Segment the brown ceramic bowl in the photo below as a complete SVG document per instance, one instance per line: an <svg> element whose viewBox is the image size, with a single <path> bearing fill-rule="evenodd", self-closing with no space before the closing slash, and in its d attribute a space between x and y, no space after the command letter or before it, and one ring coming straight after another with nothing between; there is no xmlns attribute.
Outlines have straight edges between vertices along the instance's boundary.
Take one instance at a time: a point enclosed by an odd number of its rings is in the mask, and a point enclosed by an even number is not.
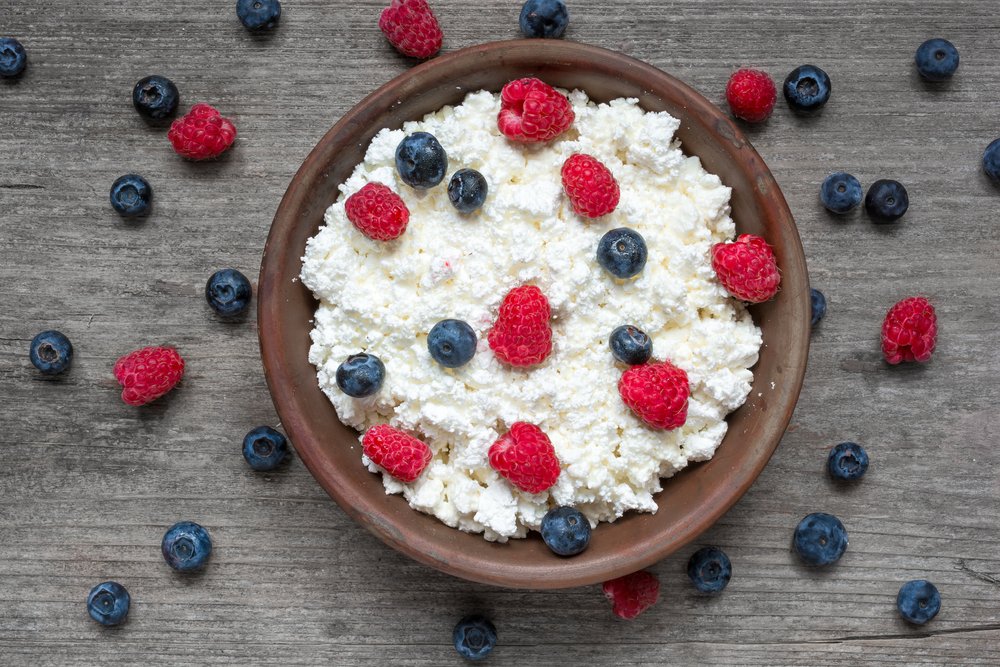
<svg viewBox="0 0 1000 667"><path fill-rule="evenodd" d="M267 381L282 423L304 464L346 512L392 547L428 565L470 580L517 588L556 588L591 584L646 567L695 539L744 494L771 457L792 415L805 369L810 327L810 302L804 256L793 218L771 173L734 123L708 100L675 78L647 64L602 48L559 40L522 40L479 45L444 55L417 66L378 89L349 111L320 141L294 177L278 209L264 251L258 293L260 344ZM586 552L568 559L553 555L537 535L500 545L448 527L433 517L411 509L400 495L386 496L381 479L362 466L356 432L341 424L332 406L317 385L315 370L307 359L312 318L317 303L297 278L307 239L319 230L325 209L338 197L338 187L361 160L375 132L461 101L467 92L482 89L499 91L508 80L534 75L555 86L582 89L595 101L634 96L646 110L665 110L681 120L679 135L685 152L699 156L705 167L732 188L732 215L739 231L762 235L773 245L782 274L782 289L774 300L750 309L764 336L752 392L746 404L729 417L729 431L713 460L692 466L665 483L655 514L630 514L612 524L599 525Z"/></svg>

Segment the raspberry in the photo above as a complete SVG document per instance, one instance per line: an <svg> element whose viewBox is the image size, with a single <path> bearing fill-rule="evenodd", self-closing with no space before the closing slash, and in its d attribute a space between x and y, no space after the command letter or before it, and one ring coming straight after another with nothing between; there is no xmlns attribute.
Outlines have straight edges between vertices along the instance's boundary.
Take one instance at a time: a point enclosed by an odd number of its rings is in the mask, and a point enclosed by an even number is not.
<svg viewBox="0 0 1000 667"><path fill-rule="evenodd" d="M597 159L589 155L577 153L572 155L564 162L561 172L563 188L569 198L575 212L583 217L594 218L611 213L617 207L620 197L619 186L609 169Z"/></svg>
<svg viewBox="0 0 1000 667"><path fill-rule="evenodd" d="M881 337L882 352L886 361L891 364L898 364L902 362L925 362L930 359L936 346L937 326L935 309L925 297L910 297L900 301L890 308L883 322Z"/></svg>
<svg viewBox="0 0 1000 667"><path fill-rule="evenodd" d="M612 603L612 610L615 615L626 620L630 620L635 618L658 601L660 584L658 579L654 574L643 570L604 582L602 588L605 595Z"/></svg>
<svg viewBox="0 0 1000 667"><path fill-rule="evenodd" d="M772 113L776 100L776 88L774 82L766 72L752 69L741 69L732 74L726 86L726 98L733 115L746 121L756 123L765 121Z"/></svg>
<svg viewBox="0 0 1000 667"><path fill-rule="evenodd" d="M538 364L545 360L552 350L552 333L549 322L551 312L548 300L538 287L529 285L514 288L504 298L500 306L497 320L488 335L489 346L500 360L516 367L526 367Z"/></svg>
<svg viewBox="0 0 1000 667"><path fill-rule="evenodd" d="M773 252L765 240L761 237L749 234L742 234L733 243L718 243L712 247L712 265L721 283L730 294L744 301L756 304L771 299L777 292L781 279Z"/></svg>
<svg viewBox="0 0 1000 667"><path fill-rule="evenodd" d="M173 121L167 136L176 152L183 157L193 160L203 160L217 157L227 150L235 141L237 134L236 128L230 120L222 117L216 109L207 104L200 103L193 106L189 112L181 118Z"/></svg>
<svg viewBox="0 0 1000 667"><path fill-rule="evenodd" d="M553 486L560 475L560 466L550 439L538 426L524 422L514 422L506 434L499 438L490 448L488 454L490 465L503 477L519 489L528 493L539 493Z"/></svg>
<svg viewBox="0 0 1000 667"><path fill-rule="evenodd" d="M378 24L380 29L395 48L404 55L422 59L429 58L437 53L442 45L443 35L436 17L425 0L392 0L391 5L382 11Z"/></svg>
<svg viewBox="0 0 1000 667"><path fill-rule="evenodd" d="M432 458L432 452L426 443L402 431L385 424L372 426L364 435L362 441L364 454L373 462L384 469L392 477L407 483L414 481L426 467Z"/></svg>
<svg viewBox="0 0 1000 667"><path fill-rule="evenodd" d="M690 392L687 374L684 370L675 366L669 362L655 362L642 365L633 366L624 372L619 381L618 387L620 395L625 404L646 424L657 429L669 430L682 426L686 420Z"/></svg>
<svg viewBox="0 0 1000 667"><path fill-rule="evenodd" d="M121 396L123 401L129 405L140 406L152 402L172 390L183 376L185 362L177 351L170 347L158 347L152 346L139 349L119 358L116 362L113 371L116 378L123 388Z"/></svg>
<svg viewBox="0 0 1000 667"><path fill-rule="evenodd" d="M406 229L409 218L408 208L399 196L384 184L372 182L365 185L357 192L348 197L345 203L345 211L348 218L364 235L373 240L386 241L398 238Z"/></svg>
<svg viewBox="0 0 1000 667"><path fill-rule="evenodd" d="M525 143L539 143L549 141L569 128L573 123L575 116L569 100L555 89L536 78L524 78L512 81L503 87L501 94L501 109L498 115L497 124L500 132L510 140Z"/></svg>

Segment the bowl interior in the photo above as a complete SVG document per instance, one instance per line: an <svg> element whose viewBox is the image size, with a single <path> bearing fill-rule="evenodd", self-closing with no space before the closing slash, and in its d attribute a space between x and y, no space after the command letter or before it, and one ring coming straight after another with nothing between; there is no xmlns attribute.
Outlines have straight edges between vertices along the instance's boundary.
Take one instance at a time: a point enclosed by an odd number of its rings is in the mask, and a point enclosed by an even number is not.
<svg viewBox="0 0 1000 667"><path fill-rule="evenodd" d="M260 343L268 384L281 420L303 462L343 509L390 545L424 563L460 577L505 586L529 588L556 588L594 583L643 568L686 544L707 528L745 492L770 458L791 416L805 369L809 330L808 283L803 253L792 216L770 172L736 126L718 109L686 85L661 71L616 52L560 40L520 40L479 45L448 54L416 67L367 96L324 136L295 176L277 212L265 249L258 292ZM395 128L444 106L460 102L467 92L482 89L497 91L509 80L534 75L557 87L582 89L596 102L634 96L647 111L667 111L682 120L678 134L686 153L699 156L705 167L732 188L732 215L740 232L762 235L773 245L782 274L782 289L774 300L751 308L764 340L748 403L729 416L729 432L711 462L693 465L664 484L657 514L631 514L595 530L589 550L569 560L552 555L537 536L498 545L448 527L435 518L410 509L401 496L386 496L380 478L363 467L357 433L341 424L331 404L317 385L315 370L307 359L315 300L297 278L307 239L319 230L325 209L338 197L338 187L362 160L372 136L383 127Z"/></svg>

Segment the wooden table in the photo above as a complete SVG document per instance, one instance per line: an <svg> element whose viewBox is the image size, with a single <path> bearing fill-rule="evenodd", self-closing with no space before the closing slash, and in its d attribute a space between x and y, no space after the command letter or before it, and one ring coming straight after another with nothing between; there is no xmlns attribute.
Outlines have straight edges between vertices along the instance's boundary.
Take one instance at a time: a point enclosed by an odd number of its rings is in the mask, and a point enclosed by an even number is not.
<svg viewBox="0 0 1000 667"><path fill-rule="evenodd" d="M250 472L238 451L245 431L276 419L262 376L254 321L227 323L210 314L202 292L212 271L229 265L255 277L270 220L290 178L317 139L371 89L413 65L393 52L375 27L382 1L286 0L280 28L270 37L250 37L236 20L233 2L10 0L0 5L0 32L19 37L29 51L30 69L17 83L0 82L0 598L0 665L81 664L459 664L449 636L457 618L481 610L493 618L501 636L492 664L1000 664L1000 449L996 444L1000 365L997 342L1000 192L980 172L981 151L1000 134L998 20L994 3L783 1L572 2L569 38L623 51L673 73L721 103L726 78L738 65L762 66L778 80L804 61L821 65L833 77L833 97L819 118L797 119L780 100L772 120L748 133L782 185L799 225L815 285L829 297L830 313L815 332L808 375L794 419L776 455L752 489L698 544L720 544L734 561L734 579L722 596L695 595L683 569L692 546L654 566L663 584L660 604L631 624L613 618L598 587L552 592L506 591L454 579L399 556L345 516L297 460L274 475ZM227 158L211 164L187 164L172 153L162 129L148 127L130 107L130 86L149 72L166 74L180 86L184 106L207 100L235 119L241 138ZM877 349L881 318L893 301L916 292L928 295L938 307L940 350L927 366L886 367ZM120 353L153 342L179 346L189 363L182 389L143 410L123 405L110 370ZM910 211L899 225L875 228L860 212L835 220L817 202L818 185L829 171L850 170L866 185L880 177L900 179L910 191ZM446 35L446 50L517 35L518 2L432 0ZM793 526L811 510L838 514L850 530L850 550L828 571L802 568L788 549ZM179 578L164 565L158 546L165 527L183 518L209 526L217 549L203 576ZM154 215L140 224L124 223L108 206L110 182L130 170L147 175L156 190ZM951 39L961 51L962 67L949 85L924 85L911 63L916 46L933 35ZM60 328L76 345L74 365L64 377L45 379L27 361L29 338L45 328ZM902 581L928 577L942 590L943 610L928 626L908 627L897 615L893 600ZM84 599L92 584L116 579L131 589L134 603L127 625L107 630L88 619ZM873 465L862 483L839 489L823 473L826 451L843 439L866 445Z"/></svg>

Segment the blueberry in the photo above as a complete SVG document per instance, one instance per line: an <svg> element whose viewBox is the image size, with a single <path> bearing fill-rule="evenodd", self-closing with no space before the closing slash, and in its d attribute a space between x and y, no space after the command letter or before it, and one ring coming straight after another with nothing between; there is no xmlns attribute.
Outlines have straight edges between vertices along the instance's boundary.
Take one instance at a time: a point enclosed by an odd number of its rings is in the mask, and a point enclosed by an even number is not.
<svg viewBox="0 0 1000 667"><path fill-rule="evenodd" d="M941 597L937 587L927 580L912 580L905 583L899 590L896 602L900 615L908 622L919 625L925 624L936 616L940 610L941 604Z"/></svg>
<svg viewBox="0 0 1000 667"><path fill-rule="evenodd" d="M427 346L432 357L441 365L448 368L456 368L464 365L472 359L475 354L477 345L477 337L473 329L464 321L453 319L448 319L437 322L427 336Z"/></svg>
<svg viewBox="0 0 1000 667"><path fill-rule="evenodd" d="M336 372L336 381L339 388L348 395L356 398L367 397L379 391L383 384L386 370L381 360L375 355L364 353L350 355L338 368Z"/></svg>
<svg viewBox="0 0 1000 667"><path fill-rule="evenodd" d="M983 159L983 168L986 174L996 183L1000 184L1000 139L997 139L990 143L984 152Z"/></svg>
<svg viewBox="0 0 1000 667"><path fill-rule="evenodd" d="M816 111L826 104L830 96L832 87L828 74L820 68L812 65L803 65L793 70L786 78L783 85L783 94L791 109L797 112L808 113Z"/></svg>
<svg viewBox="0 0 1000 667"><path fill-rule="evenodd" d="M281 5L279 0L237 0L236 12L241 22L248 30L255 31L273 29L279 21L281 13Z"/></svg>
<svg viewBox="0 0 1000 667"><path fill-rule="evenodd" d="M212 542L207 530L195 522L183 521L175 524L168 529L164 535L161 546L162 554L168 565L177 571L186 572L196 570L203 566L212 552Z"/></svg>
<svg viewBox="0 0 1000 667"><path fill-rule="evenodd" d="M600 240L597 251L597 259L600 264L613 275L623 279L630 278L641 272L645 265L647 258L647 246L642 236L630 228L617 228L606 233Z"/></svg>
<svg viewBox="0 0 1000 667"><path fill-rule="evenodd" d="M812 287L810 291L811 297L811 325L814 326L825 316L827 308L827 303L824 293Z"/></svg>
<svg viewBox="0 0 1000 667"><path fill-rule="evenodd" d="M565 3L561 0L527 0L522 7L519 19L520 28L525 37L532 38L558 38L562 36L568 26L569 16Z"/></svg>
<svg viewBox="0 0 1000 667"><path fill-rule="evenodd" d="M113 208L123 217L140 217L148 214L152 201L153 191L149 183L142 177L136 174L126 174L115 180L110 191L110 201Z"/></svg>
<svg viewBox="0 0 1000 667"><path fill-rule="evenodd" d="M589 544L592 529L590 523L582 513L573 507L561 506L549 510L544 516L541 522L540 531L545 544L555 553L562 556L570 556L578 554L585 550Z"/></svg>
<svg viewBox="0 0 1000 667"><path fill-rule="evenodd" d="M173 116L176 112L179 102L179 91L173 82L168 78L157 75L151 75L139 80L135 85L132 94L133 105L139 114L149 119L158 120Z"/></svg>
<svg viewBox="0 0 1000 667"><path fill-rule="evenodd" d="M942 81L950 78L958 68L960 59L957 48L947 40L939 38L934 38L923 42L915 52L915 61L919 74L925 79L932 81Z"/></svg>
<svg viewBox="0 0 1000 667"><path fill-rule="evenodd" d="M687 572L691 581L698 590L705 593L716 593L722 591L728 584L732 574L731 562L727 555L720 549L716 547L704 547L695 552L688 561Z"/></svg>
<svg viewBox="0 0 1000 667"><path fill-rule="evenodd" d="M87 608L91 618L103 625L111 626L118 625L125 621L130 607L130 595L125 587L115 581L107 581L92 587L87 599Z"/></svg>
<svg viewBox="0 0 1000 667"><path fill-rule="evenodd" d="M245 275L234 269L227 268L216 271L208 280L205 289L205 295L209 305L218 315L225 317L232 317L244 313L248 308L252 295L252 287Z"/></svg>
<svg viewBox="0 0 1000 667"><path fill-rule="evenodd" d="M865 208L876 224L884 224L893 222L903 216L908 208L908 195L904 186L897 181L885 179L875 181L869 188L865 198Z"/></svg>
<svg viewBox="0 0 1000 667"><path fill-rule="evenodd" d="M49 330L38 333L32 340L29 347L29 356L32 363L41 373L48 375L54 375L63 372L70 366L73 355L73 347L69 339L59 331Z"/></svg>
<svg viewBox="0 0 1000 667"><path fill-rule="evenodd" d="M794 548L803 562L809 565L829 565L840 559L848 545L848 538L846 530L841 521L834 516L824 513L812 513L803 518L795 529L793 541Z"/></svg>
<svg viewBox="0 0 1000 667"><path fill-rule="evenodd" d="M494 625L485 616L473 615L462 618L455 627L453 633L453 641L456 651L464 658L471 661L483 660L493 649L497 641L497 633Z"/></svg>
<svg viewBox="0 0 1000 667"><path fill-rule="evenodd" d="M622 325L613 330L609 339L609 343L612 354L616 360L629 365L638 365L643 364L650 359L652 351L652 341L646 333L632 325Z"/></svg>
<svg viewBox="0 0 1000 667"><path fill-rule="evenodd" d="M483 205L488 192L488 185L486 180L480 172L472 169L461 169L454 174L450 180L447 188L449 199L454 207L461 213L469 213L478 209Z"/></svg>
<svg viewBox="0 0 1000 667"><path fill-rule="evenodd" d="M25 68L27 61L25 49L17 39L9 37L0 38L0 77L7 78L12 78L21 74Z"/></svg>
<svg viewBox="0 0 1000 667"><path fill-rule="evenodd" d="M823 205L830 211L837 214L843 214L847 213L859 205L862 200L862 188L860 182L852 175L845 172L835 172L827 177L823 182L820 189L820 198Z"/></svg>
<svg viewBox="0 0 1000 667"><path fill-rule="evenodd" d="M260 426L247 433L243 440L242 452L245 459L252 469L259 471L267 471L275 469L287 458L289 452L286 438L278 431L268 426Z"/></svg>
<svg viewBox="0 0 1000 667"><path fill-rule="evenodd" d="M841 480L855 480L861 478L867 470L869 465L869 457L863 447L853 442L845 442L837 445L830 450L827 461L827 468L829 473L833 478Z"/></svg>
<svg viewBox="0 0 1000 667"><path fill-rule="evenodd" d="M446 174L448 162L445 150L433 135L425 132L417 132L405 137L396 148L395 161L397 169L403 181L412 187L420 189L430 188L441 182Z"/></svg>

